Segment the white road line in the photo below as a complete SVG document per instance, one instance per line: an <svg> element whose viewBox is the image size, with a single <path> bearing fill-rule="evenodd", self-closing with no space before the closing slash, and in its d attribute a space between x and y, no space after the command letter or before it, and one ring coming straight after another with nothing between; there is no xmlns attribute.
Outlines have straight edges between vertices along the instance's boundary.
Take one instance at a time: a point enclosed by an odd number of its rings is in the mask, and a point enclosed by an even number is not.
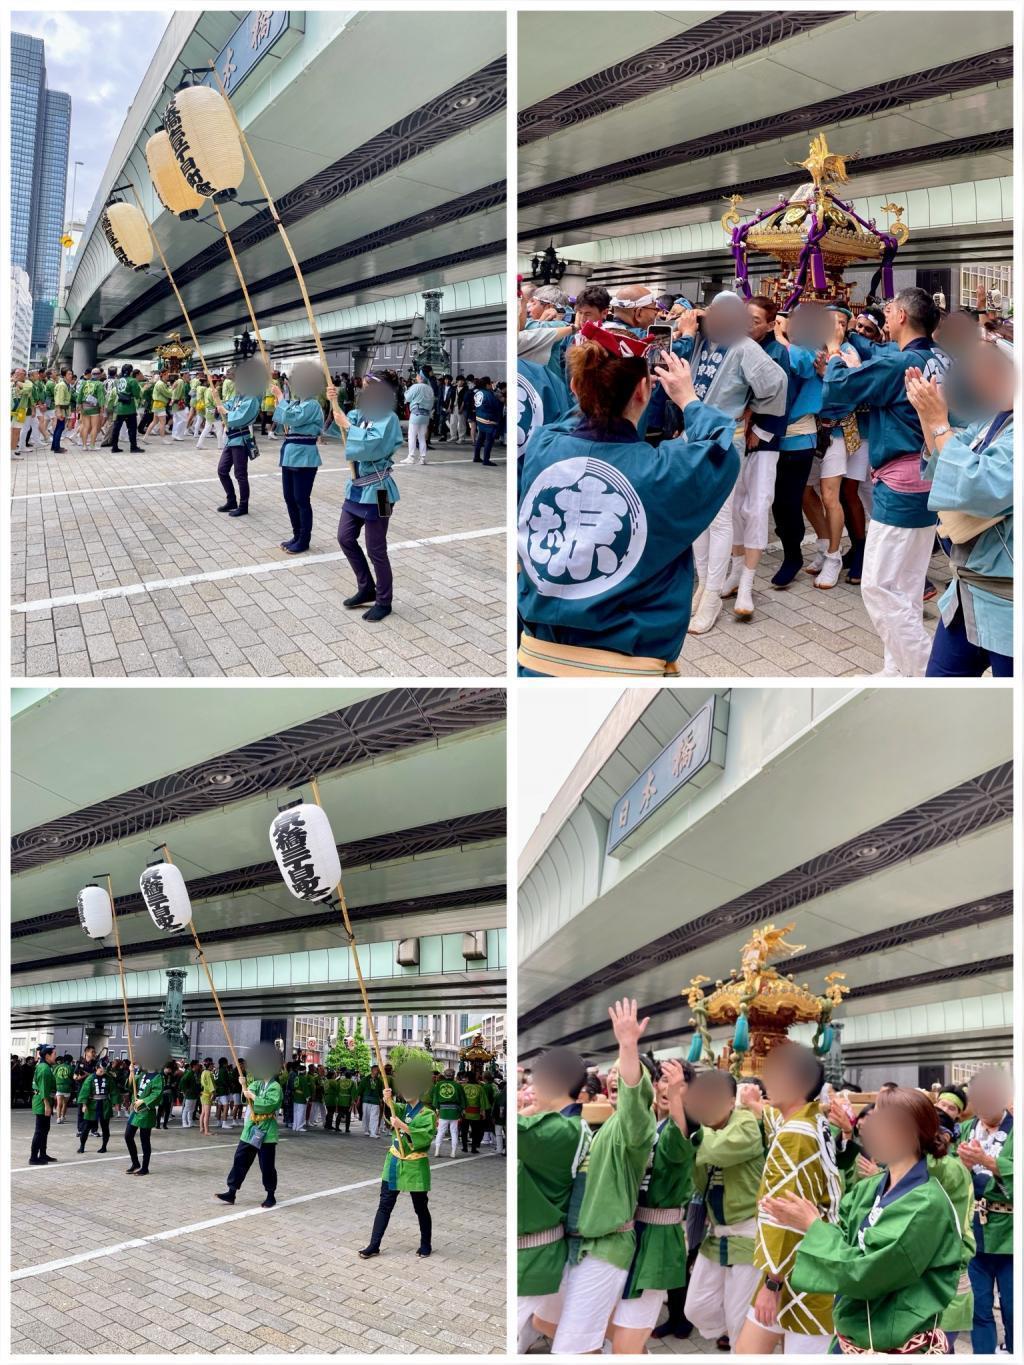
<svg viewBox="0 0 1024 1365"><path fill-rule="evenodd" d="M54 1272L69 1266L115 1255L125 1250L139 1248L154 1242L166 1241L256 1215L265 1215L272 1212L257 1205L252 1208L129 1240L109 1246L95 1249L64 1258L20 1269L11 1273L10 1280L16 1281ZM380 1175L372 1178L278 1201L277 1208L281 1209L371 1186L380 1186ZM449 1157L431 1165L431 1172L439 1172L463 1166L472 1160L494 1158L492 1152L459 1158L454 1164Z"/></svg>
<svg viewBox="0 0 1024 1365"><path fill-rule="evenodd" d="M277 561L257 565L236 567L161 580L153 580L58 597L14 604L10 609L16 613L24 613L136 595L141 595L160 590L181 588L200 582L212 582L281 571L314 564L337 562L345 558L344 553L339 551L315 555L293 556ZM506 534L504 525L388 544L389 552L472 540Z"/></svg>
<svg viewBox="0 0 1024 1365"><path fill-rule="evenodd" d="M202 478L86 488L41 491L32 494L12 495L11 501L32 500L48 498L83 496L121 491L133 491L214 483L219 484L217 476ZM470 464L474 462L470 457L450 460L440 459L427 464L427 468L436 468L459 464ZM346 467L336 467L320 466L319 475L350 473ZM258 474L249 473L249 480L276 478L277 474L264 473Z"/></svg>
<svg viewBox="0 0 1024 1365"><path fill-rule="evenodd" d="M152 1158L188 1154L194 1151L212 1150L225 1147L237 1146L237 1142L211 1144L201 1147L184 1147L176 1151L152 1150ZM123 1163L127 1159L127 1148L124 1153L116 1156L97 1157L79 1162L61 1161L57 1163L64 1171L103 1162L119 1161ZM38 1173L44 1170L53 1170L52 1164L45 1166L29 1166L11 1169L11 1174L26 1172ZM289 1139L280 1139L281 1142Z"/></svg>

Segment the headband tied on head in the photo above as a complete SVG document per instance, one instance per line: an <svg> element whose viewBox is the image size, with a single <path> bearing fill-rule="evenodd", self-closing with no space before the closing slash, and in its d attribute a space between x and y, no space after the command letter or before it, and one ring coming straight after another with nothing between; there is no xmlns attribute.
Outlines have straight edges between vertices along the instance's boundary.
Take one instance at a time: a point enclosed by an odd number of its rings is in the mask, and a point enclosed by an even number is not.
<svg viewBox="0 0 1024 1365"><path fill-rule="evenodd" d="M644 338L636 338L628 333L603 328L595 322L587 321L581 326L577 341L577 345L583 340L595 341L613 356L628 358L632 357L644 358L651 342Z"/></svg>
<svg viewBox="0 0 1024 1365"><path fill-rule="evenodd" d="M941 1092L939 1098L955 1106L959 1112L963 1112L965 1107L964 1102L956 1095L949 1092Z"/></svg>
<svg viewBox="0 0 1024 1365"><path fill-rule="evenodd" d="M636 299L629 299L614 297L610 299L609 304L610 309L631 310L658 304L658 298L649 292Z"/></svg>

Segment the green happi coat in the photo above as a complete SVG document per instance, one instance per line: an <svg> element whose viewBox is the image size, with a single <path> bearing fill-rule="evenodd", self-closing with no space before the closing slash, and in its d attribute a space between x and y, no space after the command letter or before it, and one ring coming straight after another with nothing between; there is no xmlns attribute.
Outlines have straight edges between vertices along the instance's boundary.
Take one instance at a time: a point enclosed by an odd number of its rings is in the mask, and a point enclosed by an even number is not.
<svg viewBox="0 0 1024 1365"><path fill-rule="evenodd" d="M799 1242L790 1282L797 1291L813 1295L835 1295L835 1331L861 1347L884 1353L905 1345L914 1334L935 1328L956 1293L961 1273L969 1258L960 1217L943 1186L922 1160L902 1179L889 1202L882 1203L888 1179L887 1173L860 1181L843 1200L838 1224L817 1220Z"/></svg>
<svg viewBox="0 0 1024 1365"><path fill-rule="evenodd" d="M35 1066L32 1076L32 1100L31 1104L32 1112L37 1115L46 1115L46 1104L53 1104L56 1088L52 1067L44 1061L40 1060Z"/></svg>
<svg viewBox="0 0 1024 1365"><path fill-rule="evenodd" d="M705 1238L701 1246L701 1254L723 1266L753 1264L755 1246L753 1222L756 1216L758 1193L765 1162L765 1153L761 1127L753 1113L743 1108L735 1108L722 1128L701 1127L693 1138L695 1150L694 1189L703 1196L707 1211L708 1224ZM721 1237L714 1235L713 1227L736 1227L743 1224L751 1224L750 1235L738 1234Z"/></svg>
<svg viewBox="0 0 1024 1365"><path fill-rule="evenodd" d="M670 1289L683 1287L686 1283L685 1211L693 1189L694 1147L689 1137L684 1135L673 1120L669 1118L659 1123L649 1166L649 1178L645 1190L642 1185L637 1202L640 1207L680 1210L680 1222L668 1224L636 1222L636 1250L623 1298L637 1298L646 1289Z"/></svg>
<svg viewBox="0 0 1024 1365"><path fill-rule="evenodd" d="M95 1076L91 1073L87 1073L80 1084L77 1097L77 1102L86 1121L91 1122L97 1118L97 1108L95 1090Z"/></svg>
<svg viewBox="0 0 1024 1365"><path fill-rule="evenodd" d="M150 1129L155 1126L156 1114L164 1088L164 1077L160 1072L153 1074L136 1075L137 1101L143 1108L137 1110L133 1109L131 1120L132 1125L139 1129Z"/></svg>
<svg viewBox="0 0 1024 1365"><path fill-rule="evenodd" d="M70 1064L66 1062L58 1062L53 1069L56 1091L62 1093L69 1095L71 1090L72 1068Z"/></svg>
<svg viewBox="0 0 1024 1365"><path fill-rule="evenodd" d="M464 1083L462 1087L465 1118L472 1121L483 1118L486 1114L488 1106L488 1098L487 1091L483 1083L472 1080Z"/></svg>
<svg viewBox="0 0 1024 1365"><path fill-rule="evenodd" d="M769 1104L763 1106L762 1119L768 1149L758 1199L791 1191L815 1204L825 1221L836 1223L842 1194L831 1130L816 1100L804 1105L787 1119ZM828 1335L833 1329L831 1293L796 1294L789 1282L802 1233L775 1225L758 1212L753 1263L767 1276L782 1282L777 1322L779 1329L801 1335Z"/></svg>
<svg viewBox="0 0 1024 1365"><path fill-rule="evenodd" d="M264 1132L264 1142L269 1145L278 1142L278 1125L276 1116L283 1103L283 1091L277 1079L249 1081L248 1087L256 1098L248 1103L240 1141L245 1143L250 1141L253 1130L258 1125Z"/></svg>
<svg viewBox="0 0 1024 1365"><path fill-rule="evenodd" d="M636 1236L633 1230L622 1230L623 1225L632 1221L639 1191L646 1169L656 1125L652 1109L653 1087L645 1069L637 1086L628 1086L619 1079L615 1112L598 1130L577 1175L577 1185L582 1184L582 1197L574 1227L571 1209L569 1220L573 1236L570 1246L570 1257L574 1263L589 1254L623 1270L629 1270L635 1252ZM580 1190L574 1190L574 1205Z"/></svg>
<svg viewBox="0 0 1024 1365"><path fill-rule="evenodd" d="M518 1118L517 1231L519 1236L542 1232L565 1223L577 1169L592 1135L580 1116L550 1111ZM568 1249L565 1237L544 1246L521 1249L517 1251L517 1291L520 1296L553 1293L559 1289Z"/></svg>
<svg viewBox="0 0 1024 1365"><path fill-rule="evenodd" d="M441 1119L446 1121L459 1119L462 1114L465 1102L462 1088L456 1081L442 1078L436 1082L431 1091L430 1100L431 1105L437 1110Z"/></svg>
<svg viewBox="0 0 1024 1365"><path fill-rule="evenodd" d="M405 1121L410 1129L409 1133L393 1131L392 1144L384 1164L382 1179L391 1189L407 1192L425 1192L431 1189L431 1177L428 1155L437 1127L437 1117L434 1111L420 1101L413 1105L399 1101L392 1101L395 1116Z"/></svg>
<svg viewBox="0 0 1024 1365"><path fill-rule="evenodd" d="M997 1172L987 1183L983 1191L983 1198L993 1203L1013 1205L1013 1131L1011 1127L1001 1148L997 1161ZM1013 1213L987 1213L987 1221L980 1227L984 1253L1013 1255ZM961 1124L960 1143L967 1142L974 1137L978 1119L972 1118Z"/></svg>
<svg viewBox="0 0 1024 1365"><path fill-rule="evenodd" d="M349 1077L339 1077L336 1082L337 1098L337 1107L347 1109L351 1107L356 1083Z"/></svg>

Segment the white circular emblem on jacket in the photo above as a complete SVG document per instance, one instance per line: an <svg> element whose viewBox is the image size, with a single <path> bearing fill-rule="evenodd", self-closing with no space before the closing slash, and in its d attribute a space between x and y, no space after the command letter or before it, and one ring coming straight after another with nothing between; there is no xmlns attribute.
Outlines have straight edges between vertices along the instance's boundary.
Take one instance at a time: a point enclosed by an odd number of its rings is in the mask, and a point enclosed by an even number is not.
<svg viewBox="0 0 1024 1365"><path fill-rule="evenodd" d="M522 453L535 428L543 425L544 419L543 403L535 386L520 373L517 373L517 438L518 454Z"/></svg>
<svg viewBox="0 0 1024 1365"><path fill-rule="evenodd" d="M518 531L519 554L523 568L542 595L577 600L599 596L622 583L639 563L647 540L647 520L644 507L632 484L613 465L595 458L581 457L557 462L541 471L521 502Z"/></svg>

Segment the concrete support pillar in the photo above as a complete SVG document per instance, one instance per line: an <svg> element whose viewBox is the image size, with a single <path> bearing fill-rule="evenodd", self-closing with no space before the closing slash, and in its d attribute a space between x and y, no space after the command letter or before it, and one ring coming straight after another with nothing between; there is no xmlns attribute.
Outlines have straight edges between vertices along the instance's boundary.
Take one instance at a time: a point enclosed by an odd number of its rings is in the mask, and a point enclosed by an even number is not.
<svg viewBox="0 0 1024 1365"><path fill-rule="evenodd" d="M72 360L72 368L75 374L80 376L95 366L98 348L98 337L90 332L84 331L72 334L71 340L73 345Z"/></svg>

